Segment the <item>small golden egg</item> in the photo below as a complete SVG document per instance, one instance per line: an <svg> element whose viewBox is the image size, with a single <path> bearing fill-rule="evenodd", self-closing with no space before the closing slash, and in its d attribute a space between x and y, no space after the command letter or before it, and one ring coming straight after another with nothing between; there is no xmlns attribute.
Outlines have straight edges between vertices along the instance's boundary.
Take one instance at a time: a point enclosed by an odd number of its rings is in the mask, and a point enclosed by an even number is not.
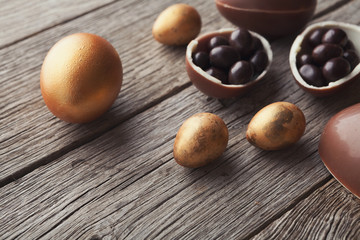
<svg viewBox="0 0 360 240"><path fill-rule="evenodd" d="M152 32L154 38L159 42L166 45L185 45L187 44L198 35L201 29L201 18L199 14L195 8L186 4L174 4L165 9L157 18L153 25Z"/></svg>
<svg viewBox="0 0 360 240"><path fill-rule="evenodd" d="M299 140L305 131L306 123L304 114L296 105L286 102L276 102L266 106L256 113L249 123L246 135L247 140L253 145L265 150L277 150L285 148L293 144Z"/></svg>

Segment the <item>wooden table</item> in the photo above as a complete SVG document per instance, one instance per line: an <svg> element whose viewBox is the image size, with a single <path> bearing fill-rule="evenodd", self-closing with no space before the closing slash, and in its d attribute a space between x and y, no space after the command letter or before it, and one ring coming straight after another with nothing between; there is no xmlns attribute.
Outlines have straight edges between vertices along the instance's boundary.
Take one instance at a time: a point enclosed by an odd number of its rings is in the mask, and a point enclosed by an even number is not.
<svg viewBox="0 0 360 240"><path fill-rule="evenodd" d="M333 179L322 163L317 150L319 138L323 128L331 116L348 106L360 102L360 83L336 95L325 98L316 98L300 89L292 78L288 62L288 53L295 35L271 42L275 60L268 76L254 89L244 96L228 100L211 99L200 92L189 81L184 65L185 47L166 47L155 41L151 34L152 25L159 12L175 2L171 0L74 1L70 0L56 1L1 1L0 6L0 188L0 239L244 239L360 239L360 201ZM39 84L39 74L43 59L52 45L63 37L76 32L90 32L102 36L112 43L121 57L124 70L123 87L114 105L104 116L89 124L68 124L54 117L48 110L41 96ZM177 131L185 119L198 112L212 112L223 118L229 129L230 138L227 149L221 158L206 167L192 170L177 165L173 159L172 148ZM252 117L259 109L275 101L289 101L300 107L306 116L307 127L304 135L298 143L288 149L272 152L263 151L250 145L245 138L246 127ZM360 0L319 0L313 21L334 20L360 24ZM213 1L185 0L199 11L203 22L202 33L233 26L220 16Z"/></svg>

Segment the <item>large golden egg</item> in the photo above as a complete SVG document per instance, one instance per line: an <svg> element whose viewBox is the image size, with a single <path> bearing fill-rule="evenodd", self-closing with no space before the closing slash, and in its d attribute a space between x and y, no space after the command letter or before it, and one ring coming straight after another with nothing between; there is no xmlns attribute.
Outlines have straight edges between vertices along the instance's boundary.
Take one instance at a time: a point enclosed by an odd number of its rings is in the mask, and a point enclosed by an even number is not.
<svg viewBox="0 0 360 240"><path fill-rule="evenodd" d="M76 33L63 38L52 47L45 58L41 69L40 82L41 92L46 105L53 114L62 120L73 123L84 123L94 120L106 112L111 106L117 97L120 91L123 77L121 60L117 52L114 48L108 41L101 37L90 33Z"/></svg>

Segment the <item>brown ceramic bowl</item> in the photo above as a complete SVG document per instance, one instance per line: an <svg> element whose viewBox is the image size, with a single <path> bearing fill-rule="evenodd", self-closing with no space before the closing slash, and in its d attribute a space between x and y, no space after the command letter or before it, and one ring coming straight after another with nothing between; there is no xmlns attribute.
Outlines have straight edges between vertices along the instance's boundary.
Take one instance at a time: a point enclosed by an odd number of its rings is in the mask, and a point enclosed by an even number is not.
<svg viewBox="0 0 360 240"><path fill-rule="evenodd" d="M332 175L345 187L360 199L360 147L359 149L360 141L360 127L359 123L360 115L360 104L356 104L343 110L331 118L325 127L320 139L319 146L319 154L324 164Z"/></svg>
<svg viewBox="0 0 360 240"><path fill-rule="evenodd" d="M350 74L334 82L331 82L328 86L318 87L312 86L305 82L299 73L296 63L297 55L302 49L302 44L306 36L311 32L316 29L325 27L329 28L334 27L340 28L345 31L348 37L354 45L355 49L360 57L360 41L358 40L360 36L360 27L352 24L333 21L324 21L326 22L321 22L308 26L301 34L297 36L291 47L289 57L290 67L295 80L300 87L304 90L316 96L326 96L331 95L337 92L344 87L349 85L355 81L360 79L360 63L355 67Z"/></svg>
<svg viewBox="0 0 360 240"><path fill-rule="evenodd" d="M266 37L275 38L291 34L301 30L311 18L313 15L317 4L316 0L300 0L296 1L282 0L215 0L217 8L221 14L223 16L228 20L237 26L245 28L258 33Z"/></svg>
<svg viewBox="0 0 360 240"><path fill-rule="evenodd" d="M273 56L269 42L265 38L258 34L253 32L250 32L253 36L259 38L268 56L268 65L264 71L255 79L252 80L246 84L240 85L223 84L220 80L208 74L203 70L199 67L194 64L192 57L193 53L199 51L204 51L208 52L208 43L211 38L215 36L223 36L228 38L235 29L230 28L228 29L223 29L208 33L200 36L190 42L187 47L186 52L186 69L189 77L193 84L202 92L207 95L211 97L222 99L223 98L230 98L239 96L245 93L252 87L260 81L267 73L272 61Z"/></svg>

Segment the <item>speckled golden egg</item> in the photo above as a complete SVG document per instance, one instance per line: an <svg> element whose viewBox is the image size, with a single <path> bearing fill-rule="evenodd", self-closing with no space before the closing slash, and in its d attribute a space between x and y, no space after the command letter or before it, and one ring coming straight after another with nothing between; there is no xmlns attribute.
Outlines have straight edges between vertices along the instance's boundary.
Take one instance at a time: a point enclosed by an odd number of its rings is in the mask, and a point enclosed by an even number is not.
<svg viewBox="0 0 360 240"><path fill-rule="evenodd" d="M152 32L154 38L159 42L166 45L185 45L187 44L198 35L201 29L201 18L199 14L195 8L186 4L179 3L170 6L160 13L153 25Z"/></svg>
<svg viewBox="0 0 360 240"><path fill-rule="evenodd" d="M190 168L195 168L202 167L219 158L225 150L227 146L229 136L227 127L223 120L218 116L214 114L204 112L206 113L199 113L192 116L185 121L179 129L175 139L173 150L174 158L179 165Z"/></svg>
<svg viewBox="0 0 360 240"><path fill-rule="evenodd" d="M111 106L117 97L121 89L123 73L122 72L122 64L119 55L112 45L102 37L88 33L76 33L63 38L52 47L45 58L41 69L40 80L41 93L47 106L52 113L59 118L65 121L73 123L84 123L94 120L106 112Z"/></svg>
<svg viewBox="0 0 360 240"><path fill-rule="evenodd" d="M250 122L246 134L247 140L253 145L265 150L277 150L285 148L293 144L299 140L305 131L306 123L304 114L296 105L286 102L276 102L262 108L259 112L257 112Z"/></svg>

